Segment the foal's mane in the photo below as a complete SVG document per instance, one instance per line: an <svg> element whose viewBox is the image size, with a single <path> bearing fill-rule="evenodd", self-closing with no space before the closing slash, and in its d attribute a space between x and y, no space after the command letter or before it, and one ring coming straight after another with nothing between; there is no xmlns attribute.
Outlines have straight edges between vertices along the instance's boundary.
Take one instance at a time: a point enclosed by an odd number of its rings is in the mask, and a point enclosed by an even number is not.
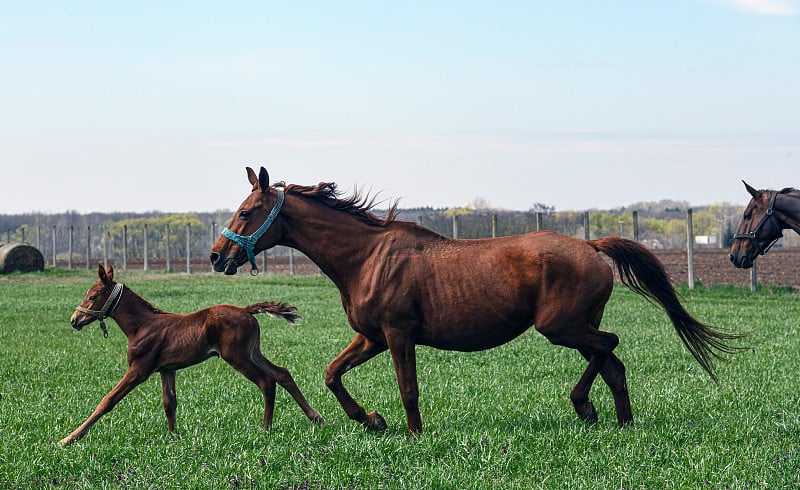
<svg viewBox="0 0 800 490"><path fill-rule="evenodd" d="M143 307L153 313L160 314L166 313L165 311L158 308L154 306L130 288L126 286L125 289L127 293L132 295L137 301L141 303Z"/></svg>
<svg viewBox="0 0 800 490"><path fill-rule="evenodd" d="M371 210L377 205L376 196L370 196L369 193L364 194L360 190L356 190L348 197L341 197L341 193L338 189L336 183L330 182L321 182L315 186L305 186L294 184L287 184L282 181L273 184L273 187L282 187L287 192L295 193L312 199L333 209L343 211L364 223L373 226L385 226L393 222L397 215L397 201L393 201L385 218L378 218Z"/></svg>

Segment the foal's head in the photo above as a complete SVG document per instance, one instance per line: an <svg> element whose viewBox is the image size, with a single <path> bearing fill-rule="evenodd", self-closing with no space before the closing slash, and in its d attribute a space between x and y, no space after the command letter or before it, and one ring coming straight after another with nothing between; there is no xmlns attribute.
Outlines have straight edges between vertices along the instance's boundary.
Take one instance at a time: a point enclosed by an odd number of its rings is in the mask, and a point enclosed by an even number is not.
<svg viewBox="0 0 800 490"><path fill-rule="evenodd" d="M76 309L71 318L71 324L74 329L80 330L86 325L96 320L100 321L101 328L106 336L107 335L104 320L113 310L119 301L122 294L123 284L112 281L114 273L113 266L109 265L108 270L106 270L101 263L98 267L98 279L88 290L83 301Z"/></svg>
<svg viewBox="0 0 800 490"><path fill-rule="evenodd" d="M229 275L235 274L238 267L249 261L252 267L251 273L259 272L254 259L257 254L276 245L280 239L280 227L272 225L279 213L283 202L283 189L270 188L268 172L262 166L258 175L248 166L247 174L253 190L239 207L228 225L212 247L210 257L214 270Z"/></svg>

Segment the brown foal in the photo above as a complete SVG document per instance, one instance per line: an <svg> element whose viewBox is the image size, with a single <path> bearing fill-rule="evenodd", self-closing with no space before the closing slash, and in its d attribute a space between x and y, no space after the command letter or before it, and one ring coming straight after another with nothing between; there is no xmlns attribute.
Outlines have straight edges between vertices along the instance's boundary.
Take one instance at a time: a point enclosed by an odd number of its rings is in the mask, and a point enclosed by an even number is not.
<svg viewBox="0 0 800 490"><path fill-rule="evenodd" d="M324 421L319 412L311 407L297 386L288 370L273 364L262 355L259 345L260 327L253 314L264 313L295 323L300 317L294 307L280 302L265 302L243 307L228 305L217 305L187 315L164 312L154 307L130 289L113 280L113 266L106 270L101 264L98 269L99 279L88 291L84 300L71 317L71 325L77 330L96 320L100 321L101 329L106 333L104 318L109 317L115 320L128 339L127 355L129 367L120 381L102 400L89 418L59 444L65 445L83 437L100 417L111 410L127 394L157 371L161 374L162 388L162 399L170 434L175 430L176 408L175 371L199 363L213 356L219 356L257 385L263 394L265 402L263 425L266 430L272 422L276 389L276 382L289 392L310 420L322 425Z"/></svg>

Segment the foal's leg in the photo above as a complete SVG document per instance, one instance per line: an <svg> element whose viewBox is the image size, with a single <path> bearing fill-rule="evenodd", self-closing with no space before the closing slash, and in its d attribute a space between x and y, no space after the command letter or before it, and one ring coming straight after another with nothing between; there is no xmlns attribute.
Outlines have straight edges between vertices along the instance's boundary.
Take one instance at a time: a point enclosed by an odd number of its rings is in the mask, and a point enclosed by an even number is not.
<svg viewBox="0 0 800 490"><path fill-rule="evenodd" d="M363 408L355 401L341 383L341 378L344 373L365 362L387 349L385 345L375 343L359 333L353 340L327 367L325 383L335 396L345 411L348 417L374 430L387 430L385 420L375 411L367 414Z"/></svg>
<svg viewBox="0 0 800 490"><path fill-rule="evenodd" d="M60 445L66 445L84 436L95 422L104 414L111 411L118 402L127 395L130 391L149 377L150 373L145 373L131 366L120 381L101 401L91 416L84 421L79 427L68 436L59 442Z"/></svg>
<svg viewBox="0 0 800 490"><path fill-rule="evenodd" d="M175 384L175 371L165 371L160 373L161 375L162 389L162 401L168 423L168 427L169 433L173 433L176 425L176 412L177 402Z"/></svg>
<svg viewBox="0 0 800 490"><path fill-rule="evenodd" d="M275 365L265 358L257 345L252 354L253 361L262 369L265 370L268 376L272 381L271 385L273 405L274 405L275 389L275 381L290 393L293 398L309 419L321 426L325 424L324 419L319 412L312 407L301 392L288 369Z"/></svg>
<svg viewBox="0 0 800 490"><path fill-rule="evenodd" d="M276 381L290 393L306 414L309 419L320 425L324 425L324 419L307 401L298 388L288 370L270 363L261 353L256 343L249 352L245 349L238 349L234 351L228 351L221 353L223 359L257 385L263 394L265 403L263 422L264 429L268 429L271 425L273 417L276 386Z"/></svg>

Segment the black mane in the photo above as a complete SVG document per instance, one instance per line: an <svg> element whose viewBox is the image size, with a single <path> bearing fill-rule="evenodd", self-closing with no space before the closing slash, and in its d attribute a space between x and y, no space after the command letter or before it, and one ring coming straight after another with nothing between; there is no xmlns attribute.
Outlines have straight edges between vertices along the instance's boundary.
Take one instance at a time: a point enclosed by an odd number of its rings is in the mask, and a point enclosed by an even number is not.
<svg viewBox="0 0 800 490"><path fill-rule="evenodd" d="M376 197L363 194L356 189L351 196L343 198L335 183L331 182L321 182L315 186L303 186L295 184L286 184L282 182L277 182L272 187L282 187L287 192L293 192L313 199L333 209L343 211L355 217L365 224L376 226L385 226L394 221L397 215L397 201L393 202L385 218L378 218L372 211L376 204Z"/></svg>

